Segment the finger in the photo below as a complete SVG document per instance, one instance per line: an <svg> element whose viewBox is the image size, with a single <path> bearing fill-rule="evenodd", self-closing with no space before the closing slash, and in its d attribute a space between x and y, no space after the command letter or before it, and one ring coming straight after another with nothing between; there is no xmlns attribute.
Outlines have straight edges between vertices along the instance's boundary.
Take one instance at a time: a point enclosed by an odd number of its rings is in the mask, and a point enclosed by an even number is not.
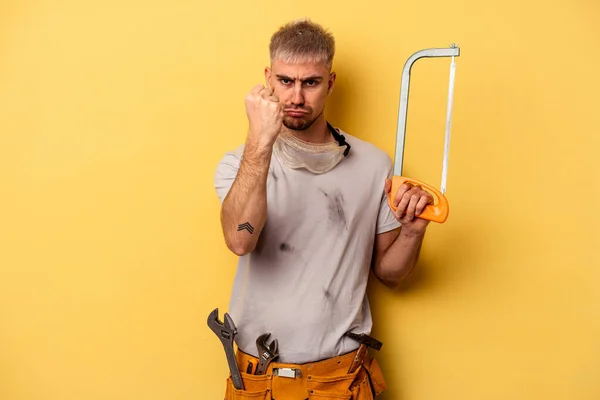
<svg viewBox="0 0 600 400"><path fill-rule="evenodd" d="M407 183L403 183L399 188L396 194L394 201L394 206L398 208L400 201L403 197L405 193L409 191L412 187L413 186Z"/></svg>
<svg viewBox="0 0 600 400"><path fill-rule="evenodd" d="M397 205L396 216L400 217L405 214L405 213L410 202L411 198L414 193L416 189L417 188L412 188L404 192ZM401 187L398 192L399 194L401 190L402 190L404 185L401 185ZM398 194L395 199L398 200Z"/></svg>
<svg viewBox="0 0 600 400"><path fill-rule="evenodd" d="M263 86L263 90L262 88L261 93L266 93L268 95L272 95L274 93L274 89L269 85L270 86Z"/></svg>
<svg viewBox="0 0 600 400"><path fill-rule="evenodd" d="M267 88L262 88L264 89L260 90L259 95L261 97L264 99L271 95L270 94Z"/></svg>
<svg viewBox="0 0 600 400"><path fill-rule="evenodd" d="M274 88L270 83L268 80L265 85L263 86L265 86L265 90L269 91L272 94L274 92Z"/></svg>
<svg viewBox="0 0 600 400"><path fill-rule="evenodd" d="M387 195L389 195L391 191L392 183L392 181L388 178L386 178L385 183L384 190Z"/></svg>
<svg viewBox="0 0 600 400"><path fill-rule="evenodd" d="M426 197L427 197L428 201L428 204L434 204L434 198L432 194L428 192L426 192L422 195Z"/></svg>
<svg viewBox="0 0 600 400"><path fill-rule="evenodd" d="M279 100L279 98L272 93L272 92L267 89L264 89L264 90L260 92L260 95L263 99L271 101L275 101L278 102Z"/></svg>
<svg viewBox="0 0 600 400"><path fill-rule="evenodd" d="M420 215L428 204L430 204L430 197L428 196L422 195L418 201L415 211L415 215L418 216Z"/></svg>
<svg viewBox="0 0 600 400"><path fill-rule="evenodd" d="M258 85L254 86L250 92L250 93L254 94L258 94L263 90L265 89L265 86L261 84L256 84Z"/></svg>
<svg viewBox="0 0 600 400"><path fill-rule="evenodd" d="M410 196L409 204L408 205L405 212L407 218L410 220L414 219L416 210L416 207L420 199L418 192L413 192Z"/></svg>

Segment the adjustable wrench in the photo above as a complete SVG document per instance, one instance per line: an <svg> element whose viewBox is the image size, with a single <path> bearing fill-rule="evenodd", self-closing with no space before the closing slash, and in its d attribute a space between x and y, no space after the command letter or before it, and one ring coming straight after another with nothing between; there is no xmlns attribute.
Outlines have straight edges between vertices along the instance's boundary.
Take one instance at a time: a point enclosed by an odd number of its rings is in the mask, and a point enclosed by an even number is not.
<svg viewBox="0 0 600 400"><path fill-rule="evenodd" d="M240 372L237 364L233 346L234 338L237 333L237 330L232 319L228 313L225 313L224 318L224 323L218 319L218 308L210 313L207 321L208 325L222 342L226 355L234 387L239 390L244 390L244 387Z"/></svg>
<svg viewBox="0 0 600 400"><path fill-rule="evenodd" d="M259 359L259 363L256 370L255 374L260 375L265 374L268 366L272 360L278 357L278 340L276 339L273 340L270 345L267 345L267 340L271 334L269 333L265 333L257 338L256 342L258 351Z"/></svg>

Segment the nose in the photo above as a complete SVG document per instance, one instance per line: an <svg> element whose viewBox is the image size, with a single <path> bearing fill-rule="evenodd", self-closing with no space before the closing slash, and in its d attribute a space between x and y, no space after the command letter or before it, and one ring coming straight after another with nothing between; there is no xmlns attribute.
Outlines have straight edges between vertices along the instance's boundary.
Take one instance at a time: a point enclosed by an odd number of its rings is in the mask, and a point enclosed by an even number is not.
<svg viewBox="0 0 600 400"><path fill-rule="evenodd" d="M292 98L292 104L296 106L302 106L304 103L304 97L301 82L298 82L294 87L293 91L294 90Z"/></svg>

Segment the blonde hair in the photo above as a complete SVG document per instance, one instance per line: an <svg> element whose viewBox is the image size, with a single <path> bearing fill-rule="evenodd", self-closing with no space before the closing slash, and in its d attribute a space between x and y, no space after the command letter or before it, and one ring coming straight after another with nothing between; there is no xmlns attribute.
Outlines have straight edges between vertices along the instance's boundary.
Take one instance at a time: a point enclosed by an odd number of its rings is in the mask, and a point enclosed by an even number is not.
<svg viewBox="0 0 600 400"><path fill-rule="evenodd" d="M272 35L269 47L270 52L271 62L278 59L286 63L307 62L325 62L329 68L332 66L335 50L335 40L332 34L321 26L307 19L300 19L288 23L280 27L279 30Z"/></svg>

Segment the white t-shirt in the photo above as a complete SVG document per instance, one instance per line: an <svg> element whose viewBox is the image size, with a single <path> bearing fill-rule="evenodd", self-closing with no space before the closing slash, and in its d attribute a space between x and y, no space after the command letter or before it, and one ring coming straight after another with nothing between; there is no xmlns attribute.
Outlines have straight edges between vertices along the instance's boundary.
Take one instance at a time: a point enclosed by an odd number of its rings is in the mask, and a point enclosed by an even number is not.
<svg viewBox="0 0 600 400"><path fill-rule="evenodd" d="M385 178L390 177L392 162L386 153L372 145L337 129L351 146L348 156L329 172L318 175L303 169L291 169L282 164L273 153L267 181L267 219L255 250L239 258L228 311L237 327L236 343L241 351L257 356L256 338L265 333L271 333L271 339L277 338L279 342L279 362L294 363L312 362L346 353L359 347L357 342L345 336L345 332L370 333L373 325L366 290L376 234L396 229L401 225L392 214L384 192ZM218 196L223 202L236 176L244 149L244 145L226 154L217 167L214 184Z"/></svg>

